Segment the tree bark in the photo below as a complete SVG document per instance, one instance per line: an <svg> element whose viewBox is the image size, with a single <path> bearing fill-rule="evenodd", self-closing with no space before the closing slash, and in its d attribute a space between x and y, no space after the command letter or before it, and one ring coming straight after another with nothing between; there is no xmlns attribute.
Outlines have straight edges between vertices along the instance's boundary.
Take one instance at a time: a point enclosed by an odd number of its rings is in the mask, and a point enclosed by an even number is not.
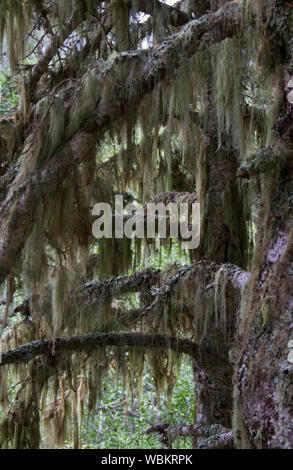
<svg viewBox="0 0 293 470"><path fill-rule="evenodd" d="M292 339L293 327L293 292L292 288L293 250L293 217L292 206L289 201L292 196L292 170L288 172L292 159L279 172L279 177L276 176L276 163L273 171L268 170L263 177L262 211L259 215L256 253L252 268L252 276L244 298L243 318L239 334L240 341L235 346L237 360L234 378L234 430L238 448L293 448L292 404L293 400L293 374L292 365L288 360L289 349L288 342Z"/></svg>

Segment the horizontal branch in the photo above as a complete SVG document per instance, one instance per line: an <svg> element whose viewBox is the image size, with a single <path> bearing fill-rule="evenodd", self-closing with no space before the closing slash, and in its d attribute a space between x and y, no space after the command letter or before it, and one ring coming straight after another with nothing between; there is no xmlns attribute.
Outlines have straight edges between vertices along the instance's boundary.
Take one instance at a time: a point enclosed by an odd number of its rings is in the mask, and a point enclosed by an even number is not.
<svg viewBox="0 0 293 470"><path fill-rule="evenodd" d="M280 168L285 165L288 161L292 162L292 151L285 151L281 152L272 147L268 147L259 149L256 153L252 155L243 163L241 165L236 175L241 178L249 178L254 176L260 174L264 173L270 170L276 170L276 168ZM293 165L291 163L290 167Z"/></svg>
<svg viewBox="0 0 293 470"><path fill-rule="evenodd" d="M226 428L219 424L209 425L211 426L205 426L197 424L184 425L178 425L167 423L163 423L165 424L155 425L150 427L146 432L148 433L152 433L154 432L164 434L167 432L173 436L177 436L186 437L191 436L209 438L223 433L227 433L232 430Z"/></svg>
<svg viewBox="0 0 293 470"><path fill-rule="evenodd" d="M73 305L83 305L85 310L97 302L100 304L104 302L109 304L113 298L116 298L132 292L140 292L143 296L143 305L137 308L118 311L112 308L112 314L108 316L107 322L104 326L101 332L107 332L114 331L120 328L125 329L135 324L152 316L158 318L162 312L163 314L168 298L171 302L173 311L182 310L183 304L179 302L172 303L172 298L176 296L181 287L185 285L188 280L196 277L201 270L211 274L210 280L212 281L219 270L226 273L232 288L237 290L242 288L250 277L250 273L236 266L230 264L224 265L217 265L214 263L203 260L188 266L170 266L168 271L158 270L150 268L139 272L135 272L128 276L121 276L109 278L98 282L91 281L83 284L77 288L71 293L71 297ZM20 313L24 316L31 316L30 307L30 301L27 299L15 308L14 313ZM51 301L50 291L48 289L47 301L49 310ZM192 309L192 306L186 304L184 307Z"/></svg>
<svg viewBox="0 0 293 470"><path fill-rule="evenodd" d="M158 277L149 282L151 278L142 279L141 284L136 288L132 278L129 284L125 284L127 292L129 288L145 293L148 288L148 305L139 308L121 312L119 316L113 316L109 318L104 331L114 331L120 328L128 328L140 321L143 321L151 318L156 319L162 318L166 313L166 305L168 304L174 313L180 314L182 310L187 311L193 311L194 307L197 303L199 298L202 294L198 293L198 298L182 298L178 303L178 294L186 285L190 280L195 279L199 273L204 272L210 275L210 288L215 280L216 273L220 271L226 275L221 282L228 282L225 289L230 287L235 293L244 286L250 277L250 273L234 265L229 264L217 265L204 259L189 266L175 266L177 270L168 276L168 270L164 271L158 271ZM86 290L81 290L83 297L82 303L88 305L93 302L96 302L99 297L100 288L104 292L103 287L94 284L89 284L89 296L86 295ZM114 297L119 295L123 291L111 290ZM122 285L126 281L126 277L121 277L123 280ZM140 273L134 273L132 276L140 275ZM147 275L144 270L142 276ZM150 291L152 286L154 287L153 292Z"/></svg>
<svg viewBox="0 0 293 470"><path fill-rule="evenodd" d="M196 424L184 425L178 425L167 423L156 425L149 427L146 432L147 434L156 433L162 434L164 443L171 442L177 437L192 437L199 438L203 441L196 447L202 449L230 449L234 448L234 439L232 430L226 428L219 424L215 424L210 426L204 426Z"/></svg>
<svg viewBox="0 0 293 470"><path fill-rule="evenodd" d="M89 333L89 334L58 338L54 340L50 339L38 340L23 345L15 349L2 352L0 366L17 363L26 362L40 355L56 355L65 352L90 352L98 348L107 346L151 348L167 348L177 352L186 354L200 360L200 356L198 346L192 341L185 339L181 339L162 334L123 333L106 334L100 333Z"/></svg>
<svg viewBox="0 0 293 470"><path fill-rule="evenodd" d="M139 272L135 272L128 276L120 276L107 279L97 283L93 282L89 282L80 287L80 291L83 297L89 297L93 300L120 296L130 292L138 292L146 288L149 288L158 283L160 276L161 270L149 268Z"/></svg>

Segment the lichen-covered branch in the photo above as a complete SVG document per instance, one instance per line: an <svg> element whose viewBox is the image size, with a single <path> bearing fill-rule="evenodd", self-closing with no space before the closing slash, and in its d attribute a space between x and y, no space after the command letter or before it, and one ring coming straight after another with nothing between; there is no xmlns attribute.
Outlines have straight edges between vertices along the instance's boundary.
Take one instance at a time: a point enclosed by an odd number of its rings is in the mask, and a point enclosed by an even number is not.
<svg viewBox="0 0 293 470"><path fill-rule="evenodd" d="M162 441L170 446L176 437L192 437L200 440L200 441L196 448L211 449L230 449L234 448L234 439L232 430L224 427L222 425L216 424L209 426L204 426L196 424L184 425L176 425L168 423L156 425L149 427L146 432L147 434L154 433L158 433L162 435Z"/></svg>
<svg viewBox="0 0 293 470"><path fill-rule="evenodd" d="M245 161L241 165L236 175L241 178L248 178L252 177L256 175L262 174L270 170L275 170L285 165L289 162L290 158L292 162L292 152L284 151L280 153L279 151L272 147L264 148L259 150Z"/></svg>
<svg viewBox="0 0 293 470"><path fill-rule="evenodd" d="M97 283L93 282L89 282L80 288L80 293L85 297L89 297L93 300L119 296L131 292L137 292L139 291L157 284L160 277L161 270L149 268L139 272L135 272L129 276L120 276L107 279Z"/></svg>
<svg viewBox="0 0 293 470"><path fill-rule="evenodd" d="M202 437L207 438L224 433L232 431L230 429L226 429L221 425L217 424L209 426L205 426L196 424L184 425L176 425L168 423L163 423L165 424L155 425L148 428L146 432L149 433L157 432L158 433L165 433L167 432L174 437L179 436L185 437L192 436Z"/></svg>
<svg viewBox="0 0 293 470"><path fill-rule="evenodd" d="M40 355L56 355L65 352L71 353L84 352L88 353L97 348L111 346L123 347L158 348L168 348L179 353L183 353L191 356L196 359L198 359L200 364L201 359L197 345L192 341L186 339L182 339L162 334L123 333L89 333L89 334L58 338L51 340L45 339L32 342L21 346L16 349L2 352L0 366L17 363L26 362Z"/></svg>
<svg viewBox="0 0 293 470"><path fill-rule="evenodd" d="M80 286L71 293L71 311L82 308L86 317L88 311L96 307L94 316L98 319L101 306L109 305L109 310L102 326L98 327L100 332L116 331L120 328L127 329L141 321L145 322L160 321L168 305L168 314L180 316L183 309L187 312L193 312L201 299L202 291L198 291L198 296L189 298L187 293L180 302L177 298L178 292L184 292L187 283L197 282L198 276L204 276L211 283L210 288L215 287L217 273L221 272L223 276L216 281L221 284L220 291L229 287L229 292L233 291L236 297L239 290L245 285L249 278L249 273L233 265L225 265L219 266L214 263L210 263L204 260L188 266L171 266L166 271L150 269L134 273L129 276L123 276L113 277L97 282L90 281ZM121 306L118 310L110 306L112 300L133 292L140 292L140 304L139 308L125 309ZM32 315L30 308L30 300L28 299L15 309L15 313L19 312L26 317ZM46 308L51 311L51 300L50 291L48 290ZM40 310L44 309L44 298Z"/></svg>

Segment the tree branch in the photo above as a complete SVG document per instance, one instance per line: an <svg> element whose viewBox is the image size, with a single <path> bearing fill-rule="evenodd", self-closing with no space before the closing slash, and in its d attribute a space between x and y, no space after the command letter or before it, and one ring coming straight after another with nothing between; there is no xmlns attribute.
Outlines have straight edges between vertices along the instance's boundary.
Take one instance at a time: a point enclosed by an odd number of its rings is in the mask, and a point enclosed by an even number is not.
<svg viewBox="0 0 293 470"><path fill-rule="evenodd" d="M189 355L198 360L200 364L202 352L199 354L198 346L192 341L185 339L181 339L162 334L123 333L111 333L107 334L99 333L89 333L89 334L58 338L54 340L48 339L34 341L21 346L15 349L2 352L0 366L17 363L26 362L40 355L56 355L65 352L91 352L97 348L109 346L151 348L166 348Z"/></svg>
<svg viewBox="0 0 293 470"><path fill-rule="evenodd" d="M243 163L241 165L236 175L241 178L249 178L259 174L261 174L273 169L275 171L276 167L280 168L286 164L288 160L292 161L292 151L284 150L284 147L281 152L278 149L271 147L259 149L256 153L252 155Z"/></svg>
<svg viewBox="0 0 293 470"><path fill-rule="evenodd" d="M230 432L231 430L226 428L219 424L216 424L208 426L204 426L197 424L192 424L188 425L184 424L182 425L178 425L167 423L156 425L150 427L146 432L151 433L155 432L163 434L167 432L173 436L180 436L184 437L193 436L208 438L224 433Z"/></svg>
<svg viewBox="0 0 293 470"><path fill-rule="evenodd" d="M171 273L175 267L175 273L168 277L168 271L156 270L150 268L140 272L135 272L129 276L120 276L103 280L99 282L87 282L76 289L71 296L73 303L83 305L87 308L91 305L103 301L110 303L112 299L125 295L130 292L141 292L143 295L143 301L144 305L141 307L121 311L117 317L117 310L112 310L113 315L108 318L108 322L101 332L115 331L119 328L128 328L139 321L147 318L151 315L160 315L160 311L164 311L167 299L171 299L174 294L175 297L181 284L185 285L188 279L196 276L201 269L211 272L211 279L219 269L225 270L229 277L229 281L234 289L241 289L249 278L250 273L236 266L230 265L218 265L203 260L188 266L179 266L170 267ZM31 315L30 308L30 300L26 299L23 303L19 305L15 308L14 313L20 312L23 316L27 316ZM179 312L182 308L182 304L179 303L176 308L175 303L171 305L174 311L175 307ZM150 291L152 287L156 288L155 292ZM48 294L48 303L52 302ZM146 305L146 299L150 304Z"/></svg>
<svg viewBox="0 0 293 470"><path fill-rule="evenodd" d="M120 276L104 280L97 283L92 282L88 283L81 287L82 296L89 296L93 299L100 299L118 296L131 292L137 292L143 289L148 288L158 283L159 278L161 271L150 268L139 272L135 272L129 276Z"/></svg>
<svg viewBox="0 0 293 470"><path fill-rule="evenodd" d="M171 443L177 437L190 437L188 436L204 439L196 448L209 449L223 449L227 448L230 449L234 448L234 439L232 430L226 428L219 424L215 424L210 426L204 426L196 424L184 425L178 425L167 423L156 425L149 427L146 432L147 434L156 433L162 434L164 443Z"/></svg>

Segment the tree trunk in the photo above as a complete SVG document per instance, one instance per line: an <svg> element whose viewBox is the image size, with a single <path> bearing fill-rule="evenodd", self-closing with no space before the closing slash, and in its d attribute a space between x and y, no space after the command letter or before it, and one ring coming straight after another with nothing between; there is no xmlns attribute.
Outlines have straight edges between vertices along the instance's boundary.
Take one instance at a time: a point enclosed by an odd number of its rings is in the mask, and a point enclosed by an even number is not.
<svg viewBox="0 0 293 470"><path fill-rule="evenodd" d="M237 446L241 448L293 448L293 427L292 414L293 392L293 368L287 357L289 353L288 342L293 338L293 292L292 287L293 275L293 249L292 238L293 214L291 201L293 188L292 153L286 164L279 172L279 177L269 172L262 176L263 192L261 204L262 209L259 215L256 252L253 263L251 280L244 295L242 318L236 349L237 360L234 378L234 427Z"/></svg>

